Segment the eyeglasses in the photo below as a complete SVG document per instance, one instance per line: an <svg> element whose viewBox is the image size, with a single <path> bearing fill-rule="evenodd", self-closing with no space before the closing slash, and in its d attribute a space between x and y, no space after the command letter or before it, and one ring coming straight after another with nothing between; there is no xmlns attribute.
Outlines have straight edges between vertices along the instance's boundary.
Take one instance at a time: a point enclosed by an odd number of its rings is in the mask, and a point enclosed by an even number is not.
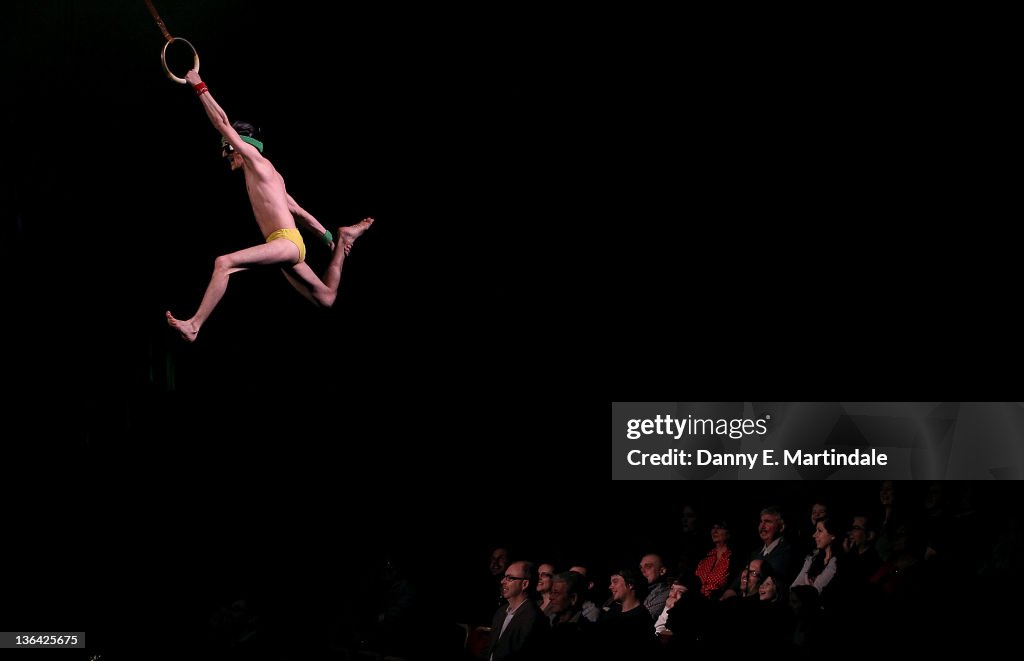
<svg viewBox="0 0 1024 661"><path fill-rule="evenodd" d="M227 157L234 153L235 151L234 147L229 144L224 144L222 147L222 157Z"/></svg>
<svg viewBox="0 0 1024 661"><path fill-rule="evenodd" d="M540 574L539 572L539 577L546 578L552 578L554 574L550 573L542 572Z"/></svg>
<svg viewBox="0 0 1024 661"><path fill-rule="evenodd" d="M507 574L502 576L501 580L505 581L522 580L527 580L526 577L517 577L509 575L508 576Z"/></svg>

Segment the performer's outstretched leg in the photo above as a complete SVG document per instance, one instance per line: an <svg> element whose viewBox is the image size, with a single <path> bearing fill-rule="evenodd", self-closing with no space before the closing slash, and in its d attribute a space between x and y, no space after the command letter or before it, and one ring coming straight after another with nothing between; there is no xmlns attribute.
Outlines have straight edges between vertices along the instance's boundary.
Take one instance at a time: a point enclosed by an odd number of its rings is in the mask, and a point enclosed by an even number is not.
<svg viewBox="0 0 1024 661"><path fill-rule="evenodd" d="M282 270L292 285L305 297L316 305L331 308L336 300L342 270L346 255L350 252L356 239L364 233L374 222L374 218L366 218L358 223L338 229L338 239L330 262L321 280L305 262L295 264Z"/></svg>
<svg viewBox="0 0 1024 661"><path fill-rule="evenodd" d="M230 274L259 265L271 265L281 263L295 262L299 257L298 247L290 241L281 239L249 248L216 258L212 276L198 310L189 320L178 320L167 310L166 315L168 324L177 330L185 340L191 342L195 340L202 325L222 298L226 290Z"/></svg>

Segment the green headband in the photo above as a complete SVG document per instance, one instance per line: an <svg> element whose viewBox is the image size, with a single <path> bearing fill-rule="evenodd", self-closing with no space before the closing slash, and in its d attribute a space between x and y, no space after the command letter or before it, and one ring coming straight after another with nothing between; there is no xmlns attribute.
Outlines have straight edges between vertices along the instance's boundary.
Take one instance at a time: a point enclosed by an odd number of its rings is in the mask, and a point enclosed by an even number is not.
<svg viewBox="0 0 1024 661"><path fill-rule="evenodd" d="M258 149L262 154L264 147L262 142L251 137L247 136L243 136L239 136L243 141L252 145ZM227 137L222 137L221 143L222 147L228 144Z"/></svg>

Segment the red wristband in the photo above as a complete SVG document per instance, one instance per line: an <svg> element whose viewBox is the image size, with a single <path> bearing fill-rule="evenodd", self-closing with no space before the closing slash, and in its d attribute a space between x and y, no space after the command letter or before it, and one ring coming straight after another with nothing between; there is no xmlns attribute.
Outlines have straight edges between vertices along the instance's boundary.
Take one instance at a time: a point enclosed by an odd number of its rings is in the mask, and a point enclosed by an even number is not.
<svg viewBox="0 0 1024 661"><path fill-rule="evenodd" d="M194 85L193 84L193 88L196 92L198 97L209 91L208 90L207 85L203 81Z"/></svg>

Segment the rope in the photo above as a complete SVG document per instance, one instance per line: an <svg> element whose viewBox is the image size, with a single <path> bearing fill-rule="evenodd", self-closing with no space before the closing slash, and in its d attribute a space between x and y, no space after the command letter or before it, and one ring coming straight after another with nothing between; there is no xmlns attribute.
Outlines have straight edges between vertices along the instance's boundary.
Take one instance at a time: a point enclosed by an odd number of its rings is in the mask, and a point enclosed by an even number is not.
<svg viewBox="0 0 1024 661"><path fill-rule="evenodd" d="M167 41L171 43L174 39L170 34L165 25L151 1L152 0L145 0L145 4L146 4L158 27Z"/></svg>

